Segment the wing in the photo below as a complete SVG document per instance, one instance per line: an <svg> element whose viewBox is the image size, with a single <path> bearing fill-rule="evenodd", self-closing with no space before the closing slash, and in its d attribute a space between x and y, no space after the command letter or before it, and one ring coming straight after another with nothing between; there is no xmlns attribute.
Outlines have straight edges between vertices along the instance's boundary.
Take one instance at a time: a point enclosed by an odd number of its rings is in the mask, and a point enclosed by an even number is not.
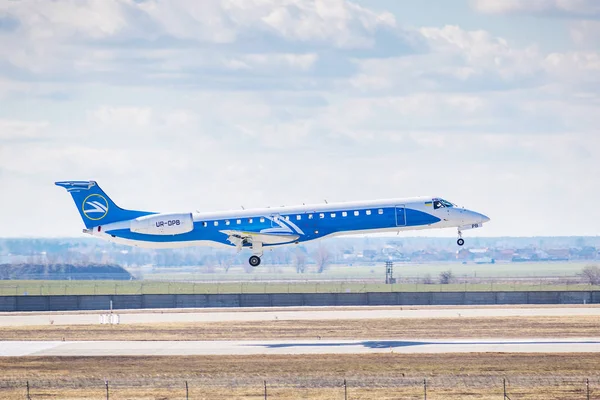
<svg viewBox="0 0 600 400"><path fill-rule="evenodd" d="M280 233L282 232L275 233L253 232L247 231L225 230L221 230L220 232L228 235L228 241L240 248L245 243L251 243L258 242L264 244L270 244L268 245L289 243L297 240L300 236L296 234Z"/></svg>

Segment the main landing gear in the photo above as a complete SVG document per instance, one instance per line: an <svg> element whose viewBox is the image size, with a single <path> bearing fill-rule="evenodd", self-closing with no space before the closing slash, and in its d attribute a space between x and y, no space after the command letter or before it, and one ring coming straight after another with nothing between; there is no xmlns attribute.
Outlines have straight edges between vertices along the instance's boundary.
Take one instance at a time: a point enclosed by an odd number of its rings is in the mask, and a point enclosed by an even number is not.
<svg viewBox="0 0 600 400"><path fill-rule="evenodd" d="M458 233L459 239L458 237L457 244L459 246L463 246L465 242L463 238L462 237L462 233L459 229Z"/></svg>
<svg viewBox="0 0 600 400"><path fill-rule="evenodd" d="M252 267L256 267L260 265L261 261L261 259L259 256L253 255L249 258L249 263Z"/></svg>
<svg viewBox="0 0 600 400"><path fill-rule="evenodd" d="M253 242L252 245L252 250L253 254L249 259L249 263L252 267L256 267L260 265L261 261L261 257L263 254L263 246L261 242Z"/></svg>

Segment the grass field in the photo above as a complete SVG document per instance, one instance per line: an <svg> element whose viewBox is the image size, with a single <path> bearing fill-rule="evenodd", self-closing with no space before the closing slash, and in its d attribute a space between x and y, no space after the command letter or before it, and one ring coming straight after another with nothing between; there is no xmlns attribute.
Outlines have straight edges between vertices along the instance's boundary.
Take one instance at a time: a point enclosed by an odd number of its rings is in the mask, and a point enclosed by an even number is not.
<svg viewBox="0 0 600 400"><path fill-rule="evenodd" d="M314 267L310 266L307 273L298 274L293 266L281 265L262 265L252 270L250 274L246 273L240 266L233 266L227 273L221 268L216 267L212 273L202 273L200 267L177 267L142 269L133 270L138 274L142 275L145 280L181 280L200 281L215 280L219 281L236 280L376 280L384 281L385 269L384 263L373 263L369 265L331 265L322 274L314 273ZM593 265L593 262L533 262L513 263L479 264L472 263L464 264L456 262L416 263L395 262L394 267L394 275L399 278L422 278L428 275L435 279L444 271L451 270L457 278L533 278L556 277L576 277L587 265Z"/></svg>
<svg viewBox="0 0 600 400"><path fill-rule="evenodd" d="M205 356L171 357L31 357L0 359L0 398L9 400L26 399L26 380L30 385L31 399L106 399L106 380L109 384L110 399L185 399L185 380L189 386L189 398L213 400L229 399L264 400L264 381L267 387L268 399L306 399L323 400L344 399L344 378L347 382L347 398L365 400L424 399L424 378L427 382L427 399L464 400L503 399L503 378L507 380L507 392L511 399L547 400L586 399L586 378L590 383L590 399L596 399L600 393L600 358L595 354L434 354L405 355L391 354L280 356Z"/></svg>
<svg viewBox="0 0 600 400"><path fill-rule="evenodd" d="M206 282L199 283L191 282L133 281L44 281L40 280L30 281L9 280L0 282L0 295L88 295L127 294L196 294L261 293L343 293L386 292L452 292L475 291L568 291L600 290L600 286L594 286L583 284L554 284L541 280L537 283L467 283L441 284L404 283L388 285L382 283L320 282Z"/></svg>
<svg viewBox="0 0 600 400"><path fill-rule="evenodd" d="M57 325L0 327L0 340L7 341L28 339L27 340L75 341L82 340L118 340L122 341L143 340L187 341L202 340L280 340L303 339L354 339L377 340L407 338L432 339L453 338L519 338L594 337L600 335L600 318L592 316L529 317L504 317L470 318L458 317L451 318L430 319L426 318L350 320L311 320L283 321L168 323L105 325Z"/></svg>
<svg viewBox="0 0 600 400"><path fill-rule="evenodd" d="M333 265L322 274L312 273L297 274L292 266L260 266L247 275L240 267L234 267L227 273L218 268L212 273L200 273L198 267L155 268L151 270L132 269L135 275L142 276L144 280L126 281L107 281L71 280L66 281L22 280L0 280L0 295L80 295L103 294L195 294L262 293L414 292L467 291L525 291L548 290L600 290L600 286L592 287L581 282L577 275L590 263L545 262L541 263L472 264L451 263L413 264L395 263L394 274L399 283L392 285L383 284L386 269L382 264L373 265L347 266ZM429 277L431 282L437 282L441 272L451 270L455 278L452 284L424 284L424 278Z"/></svg>

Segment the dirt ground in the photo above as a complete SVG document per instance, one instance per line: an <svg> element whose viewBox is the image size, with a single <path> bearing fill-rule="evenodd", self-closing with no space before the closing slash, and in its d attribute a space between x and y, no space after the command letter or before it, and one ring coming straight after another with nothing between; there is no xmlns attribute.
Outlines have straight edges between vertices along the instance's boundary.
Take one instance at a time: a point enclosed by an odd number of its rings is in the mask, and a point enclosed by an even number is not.
<svg viewBox="0 0 600 400"><path fill-rule="evenodd" d="M303 399L326 400L348 399L375 400L424 399L426 383L428 399L460 400L503 399L503 378L512 400L586 399L586 379L589 379L590 399L600 399L600 356L596 354L523 354L494 353L452 354L389 354L332 355L230 356L146 357L0 357L0 399L26 399L28 380L30 399L106 399L106 380L110 399L186 399L186 380L189 399L223 400L227 399L260 400L265 398L265 381L268 399ZM462 338L595 337L600 336L600 318L585 316L543 317L408 319L243 322L68 326L14 327L0 328L0 340L170 340L311 339L317 338L336 339Z"/></svg>
<svg viewBox="0 0 600 400"><path fill-rule="evenodd" d="M31 399L106 399L105 379L108 383L110 399L186 399L185 381L188 382L189 399L264 399L264 383L266 381L268 399L314 399L318 400L343 399L345 389L349 399L423 399L426 379L428 399L501 399L503 395L503 379L506 379L507 392L511 399L586 399L586 378L590 383L590 399L600 397L600 357L596 354L437 354L415 355L388 354L347 355L259 356L127 357L25 357L0 359L0 399L24 399L26 395L26 381L29 381Z"/></svg>
<svg viewBox="0 0 600 400"><path fill-rule="evenodd" d="M594 337L600 336L600 318L593 316L565 316L561 317L500 317L480 318L398 319L346 320L281 321L186 323L159 324L101 325L0 327L0 340L66 340L70 341L85 340L255 340L282 339L343 339L456 338L499 338Z"/></svg>

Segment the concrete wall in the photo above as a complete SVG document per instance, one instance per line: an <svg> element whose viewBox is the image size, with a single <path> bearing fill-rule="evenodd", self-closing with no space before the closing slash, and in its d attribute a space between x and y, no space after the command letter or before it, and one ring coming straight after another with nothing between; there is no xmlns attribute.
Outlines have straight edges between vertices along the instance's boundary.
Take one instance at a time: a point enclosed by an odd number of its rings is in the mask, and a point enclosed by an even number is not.
<svg viewBox="0 0 600 400"><path fill-rule="evenodd" d="M308 306L397 305L462 305L559 304L600 304L600 291L533 291L531 292L382 292L360 293L315 293L299 294L295 293L269 294L201 294L126 295L36 296L0 296L0 312L21 311L59 311L82 310L109 310L111 300L115 309L237 307L267 307Z"/></svg>

